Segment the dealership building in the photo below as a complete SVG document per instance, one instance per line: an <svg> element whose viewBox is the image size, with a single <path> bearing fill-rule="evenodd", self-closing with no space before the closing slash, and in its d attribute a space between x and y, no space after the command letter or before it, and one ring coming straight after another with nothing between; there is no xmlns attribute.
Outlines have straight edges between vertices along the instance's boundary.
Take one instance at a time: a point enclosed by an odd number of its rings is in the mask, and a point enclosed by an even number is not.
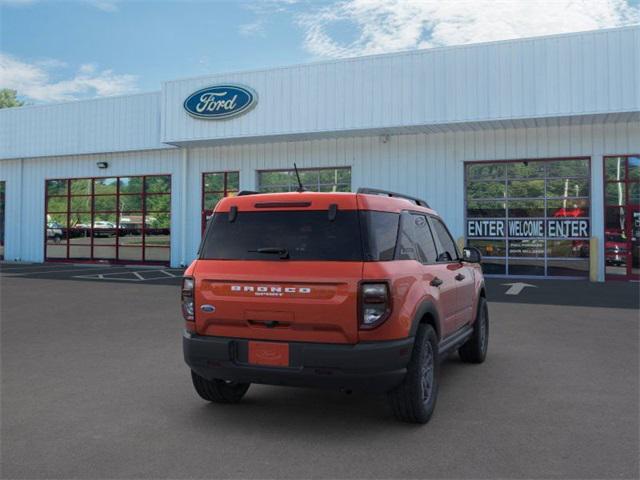
<svg viewBox="0 0 640 480"><path fill-rule="evenodd" d="M243 190L273 192L296 190L292 167L296 162L307 190L354 191L361 187L386 189L424 198L446 221L455 238L481 249L487 275L635 280L640 277L640 26L615 29L395 53L252 71L222 73L165 82L157 92L0 110L0 202L2 251L5 261L42 261L137 263L186 265L195 258L204 225L218 200Z"/></svg>

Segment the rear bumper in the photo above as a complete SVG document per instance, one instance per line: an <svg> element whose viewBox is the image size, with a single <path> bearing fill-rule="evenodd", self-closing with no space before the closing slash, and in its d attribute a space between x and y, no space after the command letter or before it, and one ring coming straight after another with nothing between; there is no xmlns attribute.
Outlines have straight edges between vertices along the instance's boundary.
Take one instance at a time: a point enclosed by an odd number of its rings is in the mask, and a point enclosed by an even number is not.
<svg viewBox="0 0 640 480"><path fill-rule="evenodd" d="M270 367L250 365L248 361L248 339L203 336L183 331L183 348L185 361L194 372L207 379L222 379L230 381L278 385L315 387L374 392L382 392L390 390L399 384L405 376L413 345L413 338L391 341L362 343L353 345L289 342L290 367Z"/></svg>

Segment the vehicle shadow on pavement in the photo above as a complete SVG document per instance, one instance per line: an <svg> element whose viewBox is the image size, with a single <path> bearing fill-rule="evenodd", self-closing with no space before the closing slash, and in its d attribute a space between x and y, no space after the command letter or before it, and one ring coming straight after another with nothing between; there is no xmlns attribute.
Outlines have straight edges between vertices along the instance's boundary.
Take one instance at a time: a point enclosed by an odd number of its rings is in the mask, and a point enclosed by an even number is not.
<svg viewBox="0 0 640 480"><path fill-rule="evenodd" d="M252 385L248 393L238 405L203 404L190 410L190 417L194 424L205 431L221 426L252 430L257 433L272 435L276 438L280 434L290 436L296 432L303 436L322 436L338 434L343 438L350 436L361 436L363 432L389 428L395 426L398 431L419 427L419 425L399 422L394 417L384 394L369 394L361 392L346 393L332 390L258 385ZM458 359L457 355L453 355L441 363L439 399L444 400L437 407L431 422L434 423L441 412L445 416L446 404L453 384L467 382L474 373L476 366L465 364Z"/></svg>

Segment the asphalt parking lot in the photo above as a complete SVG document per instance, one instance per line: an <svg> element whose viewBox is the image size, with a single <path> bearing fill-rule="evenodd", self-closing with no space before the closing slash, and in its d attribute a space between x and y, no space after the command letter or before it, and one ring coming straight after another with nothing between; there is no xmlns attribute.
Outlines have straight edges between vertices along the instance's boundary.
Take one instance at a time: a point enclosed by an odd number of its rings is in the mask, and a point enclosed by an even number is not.
<svg viewBox="0 0 640 480"><path fill-rule="evenodd" d="M243 403L235 406L210 405L197 398L182 359L178 291L180 270L155 269L61 265L6 265L0 265L1 362L1 432L2 478L551 478L638 478L639 425L638 284L527 281L518 294L507 294L514 281L494 280L489 281L491 332L489 357L483 365L469 367L453 357L443 365L438 405L433 420L424 427L396 423L382 397L302 389L252 386Z"/></svg>

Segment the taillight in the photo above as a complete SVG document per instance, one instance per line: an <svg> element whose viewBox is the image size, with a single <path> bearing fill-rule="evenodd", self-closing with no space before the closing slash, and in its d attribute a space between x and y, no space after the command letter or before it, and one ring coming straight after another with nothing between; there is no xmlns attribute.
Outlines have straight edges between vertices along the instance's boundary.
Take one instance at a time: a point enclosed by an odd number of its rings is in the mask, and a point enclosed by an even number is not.
<svg viewBox="0 0 640 480"><path fill-rule="evenodd" d="M184 277L182 283L181 298L182 310L183 316L186 321L194 321L194 300L193 296L194 292L194 279L191 277Z"/></svg>
<svg viewBox="0 0 640 480"><path fill-rule="evenodd" d="M391 312L391 300L389 292L389 288L387 283L363 283L360 287L360 329L371 329L375 328L384 322L389 316Z"/></svg>

